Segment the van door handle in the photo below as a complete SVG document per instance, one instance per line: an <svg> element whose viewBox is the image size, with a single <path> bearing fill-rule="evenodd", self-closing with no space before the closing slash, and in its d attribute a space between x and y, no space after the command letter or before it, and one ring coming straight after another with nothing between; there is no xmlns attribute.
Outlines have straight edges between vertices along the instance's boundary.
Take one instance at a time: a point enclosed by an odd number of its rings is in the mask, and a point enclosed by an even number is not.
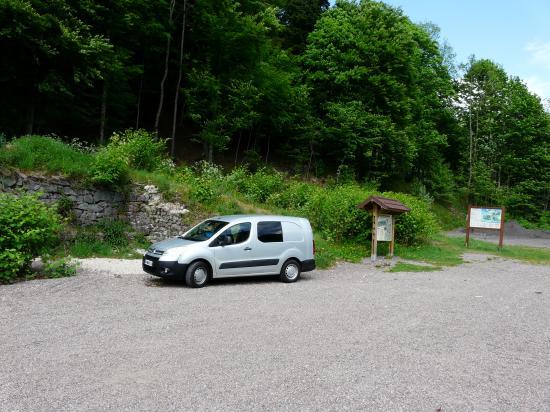
<svg viewBox="0 0 550 412"><path fill-rule="evenodd" d="M248 251L253 250L249 247L245 247L244 250L246 251Z"/></svg>

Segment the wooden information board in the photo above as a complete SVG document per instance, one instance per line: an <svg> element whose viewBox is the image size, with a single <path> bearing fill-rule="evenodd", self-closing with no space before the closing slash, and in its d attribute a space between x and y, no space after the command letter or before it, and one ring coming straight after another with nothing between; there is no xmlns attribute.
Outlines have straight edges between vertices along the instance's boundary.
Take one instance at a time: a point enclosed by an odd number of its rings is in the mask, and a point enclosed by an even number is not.
<svg viewBox="0 0 550 412"><path fill-rule="evenodd" d="M504 225L505 207L495 207L477 206L469 205L468 209L466 229L466 246L469 246L470 232L472 228L476 228L494 230L499 230L499 248L502 248L504 235Z"/></svg>

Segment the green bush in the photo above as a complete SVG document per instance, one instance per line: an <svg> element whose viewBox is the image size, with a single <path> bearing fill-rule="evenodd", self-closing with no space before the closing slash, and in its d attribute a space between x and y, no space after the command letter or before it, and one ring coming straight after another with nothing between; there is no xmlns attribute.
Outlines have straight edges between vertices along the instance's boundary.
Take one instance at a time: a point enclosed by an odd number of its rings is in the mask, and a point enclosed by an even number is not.
<svg viewBox="0 0 550 412"><path fill-rule="evenodd" d="M439 230L437 221L430 209L430 198L421 199L400 193L381 193L376 190L376 186L368 182L361 184L353 182L342 184L331 184L324 186L298 180L285 180L283 174L273 170L262 169L252 174L240 166L224 176L220 167L202 163L190 168L179 169L179 181L189 186L191 200L204 204L212 204L224 194L241 194L254 204L258 203L286 213L307 217L310 221L315 231L321 233L325 239L338 242L356 242L367 245L371 232L372 218L366 211L360 209L356 206L367 197L376 194L399 199L411 208L411 212L398 218L396 226L396 240L403 244L418 244L426 241ZM236 205L235 210L242 209ZM219 206L215 210L222 210Z"/></svg>
<svg viewBox="0 0 550 412"><path fill-rule="evenodd" d="M411 211L398 216L396 222L396 241L401 244L408 245L415 245L427 242L432 236L439 232L440 227L434 214L430 209L429 203L422 199L417 198L413 196L401 193L386 192L381 195L387 197L397 199L411 209Z"/></svg>
<svg viewBox="0 0 550 412"><path fill-rule="evenodd" d="M0 165L2 164L24 170L39 170L51 173L62 173L68 176L77 177L82 177L86 176L93 161L93 157L90 153L85 153L66 144L56 138L43 136L26 136L13 140L0 149Z"/></svg>
<svg viewBox="0 0 550 412"><path fill-rule="evenodd" d="M157 139L154 135L144 130L127 130L122 133L114 133L112 136L108 145L97 152L91 172L92 183L114 187L120 187L128 183L130 175L130 168L151 172L153 171L172 172L174 165L167 157L165 143L165 141Z"/></svg>
<svg viewBox="0 0 550 412"><path fill-rule="evenodd" d="M91 180L94 184L103 185L110 187L119 187L125 185L129 179L129 167L127 158L123 154L119 147L107 146L98 151L96 155L90 172L91 176Z"/></svg>
<svg viewBox="0 0 550 412"><path fill-rule="evenodd" d="M351 240L357 240L365 243L371 231L371 221L368 214L356 206L371 193L366 192L357 184L348 184L322 188L313 192L308 201L303 207L304 214L308 217L315 229L321 231L327 239L334 240L339 242Z"/></svg>
<svg viewBox="0 0 550 412"><path fill-rule="evenodd" d="M38 199L38 195L29 195L25 194L20 196L4 193L0 193L0 227L2 231L0 238L0 281L7 282L22 274L27 264L34 258L46 251L58 241L58 233L61 227L60 218L54 210Z"/></svg>
<svg viewBox="0 0 550 412"><path fill-rule="evenodd" d="M21 273L23 268L28 262L27 257L21 252L15 249L7 249L3 250L0 250L0 284L11 280L17 277Z"/></svg>
<svg viewBox="0 0 550 412"><path fill-rule="evenodd" d="M284 190L280 192L273 193L268 197L267 202L277 207L286 209L299 210L303 208L310 200L315 195L316 191L321 190L315 185L300 181L291 181L286 184Z"/></svg>
<svg viewBox="0 0 550 412"><path fill-rule="evenodd" d="M74 276L77 272L78 264L68 258L61 258L53 260L47 260L44 265L44 267L41 274L45 277L50 278L58 278Z"/></svg>
<svg viewBox="0 0 550 412"><path fill-rule="evenodd" d="M284 188L284 178L282 174L274 170L270 170L264 168L250 175L241 181L238 185L239 190L249 198L250 200L263 203L273 194L282 191Z"/></svg>
<svg viewBox="0 0 550 412"><path fill-rule="evenodd" d="M142 129L134 130L129 129L121 133L113 133L110 140L108 147L113 148L118 148L120 152L127 160L129 166L136 169L151 171L157 170L162 167L168 167L167 164L166 142L157 138L156 136Z"/></svg>
<svg viewBox="0 0 550 412"><path fill-rule="evenodd" d="M205 162L199 162L191 167L185 167L178 169L177 176L178 181L185 184L189 189L188 195L190 201L206 204L211 204L217 200L226 189L225 185L225 181L222 170L218 166Z"/></svg>
<svg viewBox="0 0 550 412"><path fill-rule="evenodd" d="M105 219L97 224L98 229L101 231L102 235L103 241L109 245L115 248L122 248L128 246L129 240L127 236L127 232L129 231L129 227L127 223L123 221L114 219Z"/></svg>

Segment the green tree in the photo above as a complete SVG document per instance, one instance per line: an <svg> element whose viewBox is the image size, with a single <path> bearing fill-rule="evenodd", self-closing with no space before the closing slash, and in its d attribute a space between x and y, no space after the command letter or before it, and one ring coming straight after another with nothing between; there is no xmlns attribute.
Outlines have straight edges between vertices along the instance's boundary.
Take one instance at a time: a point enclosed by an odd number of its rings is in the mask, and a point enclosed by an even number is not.
<svg viewBox="0 0 550 412"><path fill-rule="evenodd" d="M513 212L527 213L535 219L548 209L550 171L549 147L550 143L550 119L539 98L531 93L520 79L508 76L502 67L489 60L476 60L472 58L466 67L460 94L460 115L465 128L468 132L465 145L468 149L464 161L464 179L470 193L472 201L503 204L510 207Z"/></svg>
<svg viewBox="0 0 550 412"><path fill-rule="evenodd" d="M308 35L312 32L317 21L323 12L327 11L330 4L328 0L283 0L276 2L280 8L279 17L283 25L282 36L284 47L289 49L296 54L300 54L304 51Z"/></svg>
<svg viewBox="0 0 550 412"><path fill-rule="evenodd" d="M358 171L360 175L388 180L416 175L423 179L433 177L432 164L443 165L442 153L447 144L442 123L452 121L452 112L449 98L453 93L453 86L438 45L424 28L414 24L398 10L379 2L364 0L357 3L337 1L336 6L323 14L310 36L303 58L305 79L311 90L312 102L325 127L326 156L338 157L338 163L347 163Z"/></svg>

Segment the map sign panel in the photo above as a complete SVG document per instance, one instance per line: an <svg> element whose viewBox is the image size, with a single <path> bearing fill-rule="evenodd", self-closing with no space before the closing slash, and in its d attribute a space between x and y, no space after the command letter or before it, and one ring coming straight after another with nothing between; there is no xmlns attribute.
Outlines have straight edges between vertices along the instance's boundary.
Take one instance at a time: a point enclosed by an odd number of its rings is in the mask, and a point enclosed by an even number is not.
<svg viewBox="0 0 550 412"><path fill-rule="evenodd" d="M393 235L392 226L392 215L378 215L377 227L376 240L379 241L392 241L392 233Z"/></svg>
<svg viewBox="0 0 550 412"><path fill-rule="evenodd" d="M493 229L500 229L501 225L502 209L498 208L476 208L472 207L470 210L470 227L478 228Z"/></svg>

